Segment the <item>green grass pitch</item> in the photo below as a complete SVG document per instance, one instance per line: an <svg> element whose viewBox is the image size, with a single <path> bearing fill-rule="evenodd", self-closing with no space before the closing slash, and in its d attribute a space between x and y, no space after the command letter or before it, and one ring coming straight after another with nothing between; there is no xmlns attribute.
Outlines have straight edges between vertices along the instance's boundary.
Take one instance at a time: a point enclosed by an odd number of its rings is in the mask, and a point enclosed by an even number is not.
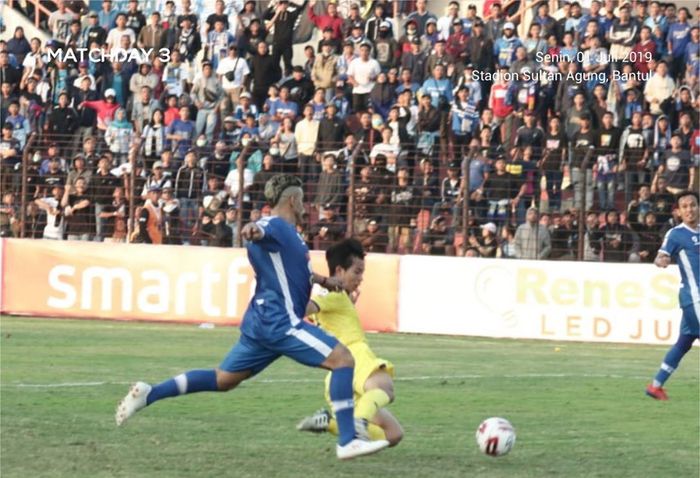
<svg viewBox="0 0 700 478"><path fill-rule="evenodd" d="M123 428L115 427L113 415L116 402L124 395L130 382L140 378L154 383L185 370L216 366L239 335L236 328L199 329L194 326L90 321L50 320L5 317L0 320L1 378L1 477L22 477L351 477L696 477L700 474L699 359L697 348L690 352L668 385L671 401L663 403L644 397L643 390L662 358L667 347L540 342L391 334L368 337L377 354L395 362L397 400L390 408L404 425L405 439L397 448L351 462L339 462L335 457L333 437L295 432L296 421L323 405L323 372L280 360L254 380L227 394L200 394L163 401L137 415ZM509 418L517 429L517 441L510 455L496 459L479 454L473 437L480 421L493 415Z"/></svg>

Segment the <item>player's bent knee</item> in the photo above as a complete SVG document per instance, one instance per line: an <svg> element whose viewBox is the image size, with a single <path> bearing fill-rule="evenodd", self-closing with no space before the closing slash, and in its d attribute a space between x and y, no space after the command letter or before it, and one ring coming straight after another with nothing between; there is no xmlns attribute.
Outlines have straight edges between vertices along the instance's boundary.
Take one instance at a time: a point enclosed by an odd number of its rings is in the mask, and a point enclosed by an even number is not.
<svg viewBox="0 0 700 478"><path fill-rule="evenodd" d="M399 444L402 440L404 435L402 427L398 426L399 427L392 427L385 431L387 441L389 441L389 447L393 447Z"/></svg>
<svg viewBox="0 0 700 478"><path fill-rule="evenodd" d="M327 368L332 370L334 369L348 367L354 367L355 365L354 359L350 351L343 345L339 343L333 350L327 358L323 364Z"/></svg>
<svg viewBox="0 0 700 478"><path fill-rule="evenodd" d="M216 369L216 375L218 391L224 392L229 391L237 387L242 381L251 376L251 371L237 372L228 372L220 369Z"/></svg>

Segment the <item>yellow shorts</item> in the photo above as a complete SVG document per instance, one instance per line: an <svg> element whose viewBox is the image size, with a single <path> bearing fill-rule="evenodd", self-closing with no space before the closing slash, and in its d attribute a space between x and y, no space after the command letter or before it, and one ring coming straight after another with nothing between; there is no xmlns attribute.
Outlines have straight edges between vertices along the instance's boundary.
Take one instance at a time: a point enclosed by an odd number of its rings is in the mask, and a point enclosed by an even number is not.
<svg viewBox="0 0 700 478"><path fill-rule="evenodd" d="M380 370L386 371L393 379L394 375L394 365L388 361L377 357L366 342L356 342L346 347L350 350L355 362L354 376L353 383L354 399L356 400L364 394L364 386L366 381L375 371ZM330 404L330 395L329 390L331 373L328 373L325 379L325 395L326 401Z"/></svg>

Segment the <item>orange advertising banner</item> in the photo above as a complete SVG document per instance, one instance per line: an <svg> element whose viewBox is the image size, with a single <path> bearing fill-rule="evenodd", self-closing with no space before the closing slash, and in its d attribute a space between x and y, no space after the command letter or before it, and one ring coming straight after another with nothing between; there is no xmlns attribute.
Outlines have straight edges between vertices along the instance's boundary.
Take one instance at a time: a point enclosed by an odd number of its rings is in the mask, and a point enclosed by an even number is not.
<svg viewBox="0 0 700 478"><path fill-rule="evenodd" d="M35 240L5 239L1 243L2 276L0 296L0 309L3 313L34 316L166 321L239 325L255 286L254 274L248 262L245 249L232 249L176 246ZM371 254L367 259L365 277L358 305L364 329L374 331L397 331L398 256ZM325 274L327 270L323 253L311 252L314 271Z"/></svg>

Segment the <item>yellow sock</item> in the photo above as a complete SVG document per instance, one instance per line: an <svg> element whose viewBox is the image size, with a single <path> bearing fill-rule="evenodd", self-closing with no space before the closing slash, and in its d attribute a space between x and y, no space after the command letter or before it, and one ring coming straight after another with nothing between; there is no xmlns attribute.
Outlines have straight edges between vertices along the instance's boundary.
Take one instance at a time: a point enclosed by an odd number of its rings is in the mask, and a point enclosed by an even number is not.
<svg viewBox="0 0 700 478"><path fill-rule="evenodd" d="M338 429L337 422L335 418L330 418L328 426L328 432L336 436L338 435Z"/></svg>
<svg viewBox="0 0 700 478"><path fill-rule="evenodd" d="M383 429L377 425L373 423L368 423L368 433L371 441L382 440L386 440L386 435Z"/></svg>
<svg viewBox="0 0 700 478"><path fill-rule="evenodd" d="M378 388L367 391L363 394L356 403L354 416L359 418L363 418L369 421L375 416L378 410L386 406L390 403L390 398L384 390Z"/></svg>
<svg viewBox="0 0 700 478"><path fill-rule="evenodd" d="M368 423L368 431L370 440L382 440L386 439L386 435L383 429L377 425L373 423ZM336 436L338 435L338 430L337 423L334 417L329 420L328 432Z"/></svg>

